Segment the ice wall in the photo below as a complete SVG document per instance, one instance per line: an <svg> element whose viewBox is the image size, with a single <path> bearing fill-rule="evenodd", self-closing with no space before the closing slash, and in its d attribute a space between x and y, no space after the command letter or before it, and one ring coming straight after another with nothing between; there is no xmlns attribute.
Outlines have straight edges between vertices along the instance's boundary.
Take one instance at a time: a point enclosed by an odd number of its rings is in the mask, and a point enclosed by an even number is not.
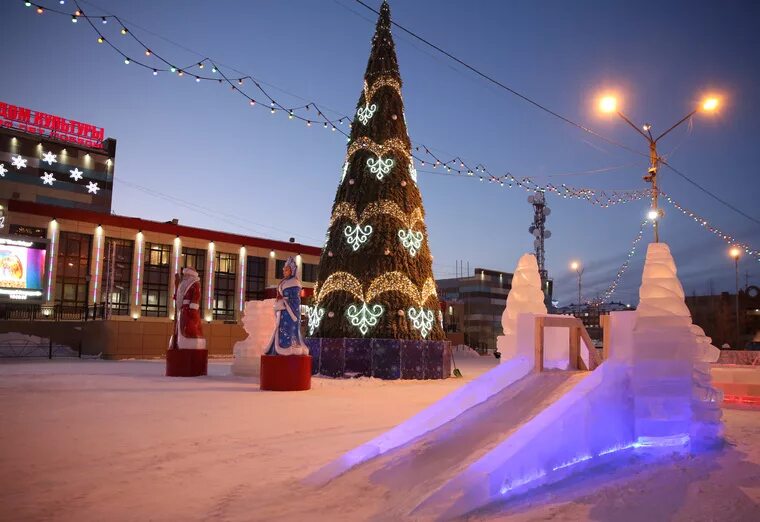
<svg viewBox="0 0 760 522"><path fill-rule="evenodd" d="M245 340L237 342L233 348L233 363L231 369L233 375L258 376L260 368L260 357L264 352L275 328L274 299L245 302L244 315L242 319L243 326L248 335Z"/></svg>
<svg viewBox="0 0 760 522"><path fill-rule="evenodd" d="M709 442L720 435L721 428L720 393L710 385L709 362L716 359L716 349L710 345L710 341L699 328L692 324L689 311L685 304L684 292L677 275L676 267L667 244L654 242L648 246L640 290L640 301L636 314L632 337L631 385L634 398L635 429L638 441L650 441L654 445L685 445L690 441L694 444Z"/></svg>
<svg viewBox="0 0 760 522"><path fill-rule="evenodd" d="M506 361L518 354L517 336L518 317L522 314L546 314L547 310L545 304L537 262L534 254L524 254L519 260L513 276L511 288L507 297L506 307L502 315L502 324L504 335L497 338L497 347L502 356L501 361Z"/></svg>

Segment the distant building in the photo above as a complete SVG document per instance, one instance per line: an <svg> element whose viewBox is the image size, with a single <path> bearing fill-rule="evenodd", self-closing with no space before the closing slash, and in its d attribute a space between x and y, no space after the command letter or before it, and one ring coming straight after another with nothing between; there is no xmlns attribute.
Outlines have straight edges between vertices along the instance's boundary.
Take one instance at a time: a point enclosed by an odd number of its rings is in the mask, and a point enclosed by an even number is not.
<svg viewBox="0 0 760 522"><path fill-rule="evenodd" d="M504 272L480 268L475 268L473 276L436 280L440 298L444 303L444 328L453 344L459 344L458 340L481 352L493 351L496 347L496 338L503 333L501 318L505 308L507 296L511 288L513 274ZM552 290L553 283L550 279L547 283L549 296Z"/></svg>
<svg viewBox="0 0 760 522"><path fill-rule="evenodd" d="M718 295L686 296L686 303L691 313L693 322L703 328L707 336L712 337L714 345L720 347L726 343L733 348L737 348L736 323L736 295L724 292ZM738 349L747 349L749 343L760 338L760 289L756 286L749 286L745 289L739 291L739 330Z"/></svg>
<svg viewBox="0 0 760 522"><path fill-rule="evenodd" d="M557 308L555 313L563 315L571 315L580 319L583 323L591 338L595 340L602 341L602 336L601 317L615 311L620 311L635 310L635 307L628 303L614 302L604 303L598 305L585 303L580 306L572 303L566 306Z"/></svg>
<svg viewBox="0 0 760 522"><path fill-rule="evenodd" d="M87 210L104 213L111 213L116 140L104 137L104 129L88 124L6 103L0 101L0 200L18 200ZM0 233L15 234L19 231L0 229Z"/></svg>

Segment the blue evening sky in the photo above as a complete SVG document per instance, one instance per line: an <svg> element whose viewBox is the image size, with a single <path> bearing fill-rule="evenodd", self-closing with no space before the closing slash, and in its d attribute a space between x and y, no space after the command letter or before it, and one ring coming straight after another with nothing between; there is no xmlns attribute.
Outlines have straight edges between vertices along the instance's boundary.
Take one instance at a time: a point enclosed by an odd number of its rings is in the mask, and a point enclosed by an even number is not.
<svg viewBox="0 0 760 522"><path fill-rule="evenodd" d="M99 125L118 140L114 212L158 220L177 218L184 224L321 245L347 145L339 134L251 107L228 88L166 73L155 77L98 43L91 27L51 13L38 15L19 0L3 0L0 6L0 98L4 101ZM598 118L592 107L595 94L610 87L623 94L623 110L638 123L649 122L660 132L689 112L707 90L721 92L725 103L718 116L698 116L663 140L660 149L675 167L732 204L760 220L760 146L760 30L760 4L753 1L717 2L502 1L392 0L393 19L519 91L614 140L646 153L646 142L620 120ZM351 114L360 92L376 16L352 0L286 0L216 1L94 0L81 3L86 14L116 13L124 18L138 37L174 62L187 65L206 55L266 82L284 106L313 100L342 114ZM599 189L641 189L648 160L580 131L488 83L395 29L407 120L413 142L427 145L447 159L458 154L495 172L538 177L541 181ZM453 277L457 259L478 267L512 271L519 256L533 248L527 229L533 217L526 191L442 175L419 173L436 277ZM648 205L644 200L608 209L551 195L547 262L563 305L574 299L575 279L567 266L573 258L585 264L584 295L603 291L624 259ZM686 293L732 290L735 273L725 243L663 202L662 239L671 245ZM710 198L664 167L660 175L663 189L725 231L759 249L760 226ZM614 298L636 303L644 249L640 249ZM101 29L130 55L142 59L141 50L112 23ZM750 284L760 284L758 260L742 259L741 278L749 270ZM176 204L154 193L170 194L195 206ZM58 0L39 0L43 5L58 7ZM74 1L67 0L62 9L75 11ZM619 167L588 175L578 172Z"/></svg>

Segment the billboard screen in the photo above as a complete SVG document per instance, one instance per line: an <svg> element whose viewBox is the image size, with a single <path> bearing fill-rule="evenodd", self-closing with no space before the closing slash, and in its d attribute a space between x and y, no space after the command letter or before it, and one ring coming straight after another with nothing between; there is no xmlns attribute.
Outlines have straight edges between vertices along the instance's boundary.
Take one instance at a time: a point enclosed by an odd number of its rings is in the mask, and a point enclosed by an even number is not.
<svg viewBox="0 0 760 522"><path fill-rule="evenodd" d="M38 242L4 238L0 238L0 296L18 299L26 299L30 297L41 297L44 287L46 244L42 242Z"/></svg>

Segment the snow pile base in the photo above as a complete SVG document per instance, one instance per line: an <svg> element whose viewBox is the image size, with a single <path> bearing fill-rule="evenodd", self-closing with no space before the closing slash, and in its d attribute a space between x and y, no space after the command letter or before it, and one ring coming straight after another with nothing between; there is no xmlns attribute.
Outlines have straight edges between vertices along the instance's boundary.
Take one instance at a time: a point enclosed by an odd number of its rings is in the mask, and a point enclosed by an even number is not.
<svg viewBox="0 0 760 522"><path fill-rule="evenodd" d="M249 334L245 340L236 342L233 348L233 363L231 369L232 374L244 376L258 376L260 372L260 359L265 350L275 328L274 299L269 299L258 301L249 301L245 303L244 314L242 320L244 329Z"/></svg>
<svg viewBox="0 0 760 522"><path fill-rule="evenodd" d="M477 351L467 345L457 345L452 348L452 352L455 360L461 358L478 358L483 357Z"/></svg>
<svg viewBox="0 0 760 522"><path fill-rule="evenodd" d="M502 324L504 335L497 338L497 348L502 355L501 361L507 360L517 355L517 325L519 314L547 314L547 309L544 302L544 296L542 289L541 280L535 255L531 254L525 254L520 258L512 279L512 285L507 297L506 307L502 315Z"/></svg>

